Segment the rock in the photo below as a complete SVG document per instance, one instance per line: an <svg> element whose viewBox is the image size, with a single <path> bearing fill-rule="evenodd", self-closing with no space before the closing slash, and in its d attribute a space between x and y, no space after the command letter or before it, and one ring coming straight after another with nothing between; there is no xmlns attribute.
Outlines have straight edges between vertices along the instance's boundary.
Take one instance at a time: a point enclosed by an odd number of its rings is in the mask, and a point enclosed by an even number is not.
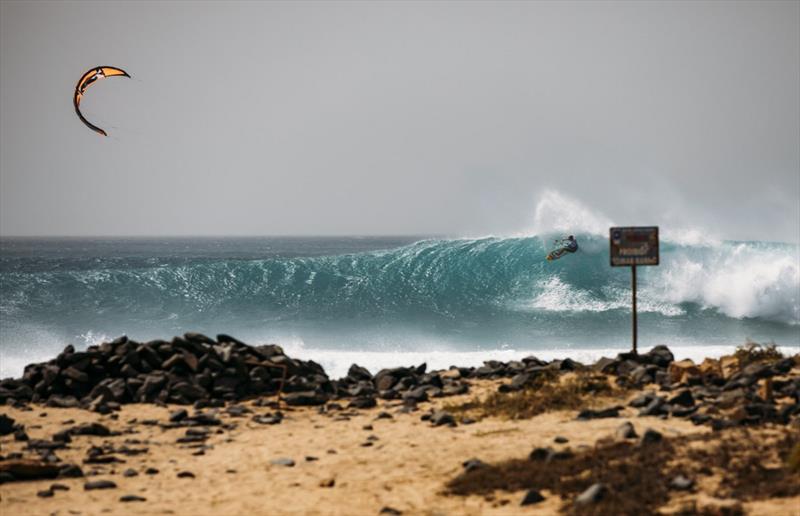
<svg viewBox="0 0 800 516"><path fill-rule="evenodd" d="M195 476L192 472L188 471L182 471L177 474L177 478L195 478Z"/></svg>
<svg viewBox="0 0 800 516"><path fill-rule="evenodd" d="M674 356L667 346L662 345L658 345L654 347L644 355L650 363L659 367L660 368L667 368L674 360Z"/></svg>
<svg viewBox="0 0 800 516"><path fill-rule="evenodd" d="M538 490L531 489L527 491L527 492L523 498L520 503L521 506L532 505L544 501L545 499Z"/></svg>
<svg viewBox="0 0 800 516"><path fill-rule="evenodd" d="M138 472L132 468L128 468L121 474L125 477L131 477L138 476Z"/></svg>
<svg viewBox="0 0 800 516"><path fill-rule="evenodd" d="M58 474L58 478L79 478L84 476L83 472L80 467L74 464L68 464L61 467Z"/></svg>
<svg viewBox="0 0 800 516"><path fill-rule="evenodd" d="M554 442L561 444L568 443L569 441L570 440L562 436L557 436L554 438Z"/></svg>
<svg viewBox="0 0 800 516"><path fill-rule="evenodd" d="M169 417L169 422L178 422L182 421L188 417L188 413L186 409L179 409L174 411L170 412Z"/></svg>
<svg viewBox="0 0 800 516"><path fill-rule="evenodd" d="M705 358L703 362L698 366L699 371L702 376L722 376L722 369L719 360L714 359L710 358Z"/></svg>
<svg viewBox="0 0 800 516"><path fill-rule="evenodd" d="M14 432L15 420L9 416L5 414L0 414L0 436L8 435Z"/></svg>
<svg viewBox="0 0 800 516"><path fill-rule="evenodd" d="M366 409L375 407L377 404L375 397L361 397L359 398L355 398L348 403L348 408L353 408Z"/></svg>
<svg viewBox="0 0 800 516"><path fill-rule="evenodd" d="M372 375L367 369L356 364L352 364L348 371L347 376L355 381L362 381L360 380L368 381L372 381Z"/></svg>
<svg viewBox="0 0 800 516"><path fill-rule="evenodd" d="M67 485L56 483L50 485L50 490L54 491L58 490L65 491L71 490L70 489Z"/></svg>
<svg viewBox="0 0 800 516"><path fill-rule="evenodd" d="M477 458L468 459L468 460L461 463L466 473L472 471L488 466L484 462Z"/></svg>
<svg viewBox="0 0 800 516"><path fill-rule="evenodd" d="M396 516L402 515L402 511L399 510L388 506L384 506L380 511L379 514L385 514L389 515Z"/></svg>
<svg viewBox="0 0 800 516"><path fill-rule="evenodd" d="M601 357L595 364L591 366L594 370L606 374L615 374L619 361L617 360L606 357Z"/></svg>
<svg viewBox="0 0 800 516"><path fill-rule="evenodd" d="M619 416L619 411L622 407L617 406L600 410L584 409L580 411L576 419L581 420L588 420L602 418L611 418Z"/></svg>
<svg viewBox="0 0 800 516"><path fill-rule="evenodd" d="M701 370L695 365L693 361L689 359L685 359L677 362L673 362L669 365L668 372L672 383L685 383L691 377L701 375Z"/></svg>
<svg viewBox="0 0 800 516"><path fill-rule="evenodd" d="M257 415L253 416L252 420L260 424L273 425L281 423L283 418L280 412L273 415L269 414L265 415Z"/></svg>
<svg viewBox="0 0 800 516"><path fill-rule="evenodd" d="M669 399L668 402L671 405L680 405L686 407L690 407L694 405L695 401L693 396L690 390L686 389L681 391L676 395Z"/></svg>
<svg viewBox="0 0 800 516"><path fill-rule="evenodd" d="M615 433L615 437L620 440L628 439L632 439L638 437L633 424L630 422L626 421L616 429Z"/></svg>
<svg viewBox="0 0 800 516"><path fill-rule="evenodd" d="M575 504L581 506L590 505L598 502L604 498L608 491L605 485L601 483L595 483L580 494L575 500Z"/></svg>
<svg viewBox="0 0 800 516"><path fill-rule="evenodd" d="M80 371L74 367L68 367L60 372L64 376L79 383L88 383L89 379L88 375L84 372Z"/></svg>
<svg viewBox="0 0 800 516"><path fill-rule="evenodd" d="M412 390L410 390L403 395L402 397L404 401L411 401L417 403L428 401L427 387L422 386Z"/></svg>
<svg viewBox="0 0 800 516"><path fill-rule="evenodd" d="M552 448L546 447L548 448L536 447L529 455L529 460L534 461L545 461L550 455L553 451Z"/></svg>
<svg viewBox="0 0 800 516"><path fill-rule="evenodd" d="M72 435L79 435L102 436L107 436L111 435L111 431L105 426L99 423L95 422L80 425L72 428L68 431Z"/></svg>
<svg viewBox="0 0 800 516"><path fill-rule="evenodd" d="M290 458L277 458L279 459L274 459L270 461L270 464L288 467L294 467L295 465L295 461Z"/></svg>
<svg viewBox="0 0 800 516"><path fill-rule="evenodd" d="M149 467L145 470L145 474L148 475L154 475L159 473L159 469L153 467Z"/></svg>
<svg viewBox="0 0 800 516"><path fill-rule="evenodd" d="M16 480L26 480L49 479L55 478L59 475L60 467L54 464L42 461L27 459L14 459L12 460L0 461L0 473L7 473Z"/></svg>
<svg viewBox="0 0 800 516"><path fill-rule="evenodd" d="M639 416L657 416L666 413L665 406L667 401L662 397L655 397L648 405L639 412Z"/></svg>
<svg viewBox="0 0 800 516"><path fill-rule="evenodd" d="M454 417L449 412L443 411L435 411L431 416L430 420L433 426L440 426L444 425L455 426L456 424Z"/></svg>
<svg viewBox="0 0 800 516"><path fill-rule="evenodd" d="M663 437L661 433L655 430L647 428L644 432L640 439L639 444L641 446L646 446L652 444L657 443L662 441Z"/></svg>
<svg viewBox="0 0 800 516"><path fill-rule="evenodd" d="M292 392L283 396L283 400L290 406L312 406L323 405L328 401L328 397L326 395L318 393L314 391L301 391L297 392Z"/></svg>
<svg viewBox="0 0 800 516"><path fill-rule="evenodd" d="M440 378L445 379L456 380L462 377L460 370L457 368L452 368L439 374Z"/></svg>
<svg viewBox="0 0 800 516"><path fill-rule="evenodd" d="M655 398L655 394L651 392L646 392L636 397L628 403L628 406L636 408L640 408L645 407L652 402Z"/></svg>
<svg viewBox="0 0 800 516"><path fill-rule="evenodd" d="M128 494L130 495L124 495L119 498L119 501L124 503L131 502L145 502L146 498L136 495Z"/></svg>
<svg viewBox="0 0 800 516"><path fill-rule="evenodd" d="M39 497L45 498L54 496L54 492L51 488L46 490L39 491L35 494Z"/></svg>
<svg viewBox="0 0 800 516"><path fill-rule="evenodd" d="M113 481L107 480L98 480L96 481L92 481L84 483L84 490L112 489L118 487Z"/></svg>
<svg viewBox="0 0 800 516"><path fill-rule="evenodd" d="M327 478L320 481L319 484L320 487L329 488L331 488L335 486L335 478L330 477L332 478Z"/></svg>
<svg viewBox="0 0 800 516"><path fill-rule="evenodd" d="M670 484L670 488L677 490L688 490L692 488L694 484L694 481L684 476L679 474L671 480Z"/></svg>

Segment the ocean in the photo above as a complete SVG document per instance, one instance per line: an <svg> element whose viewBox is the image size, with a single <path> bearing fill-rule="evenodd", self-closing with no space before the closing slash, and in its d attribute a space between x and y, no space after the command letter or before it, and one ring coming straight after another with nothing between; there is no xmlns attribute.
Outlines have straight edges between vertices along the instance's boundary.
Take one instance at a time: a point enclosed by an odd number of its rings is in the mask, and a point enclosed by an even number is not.
<svg viewBox="0 0 800 516"><path fill-rule="evenodd" d="M544 261L555 235L467 238L399 237L130 238L0 238L0 377L20 376L25 364L52 358L68 343L80 348L125 334L136 340L168 337L186 332L227 333L251 344L278 343L292 356L315 359L334 377L342 376L354 361L374 371L382 367L426 363L432 368L479 364L488 359L508 360L533 354L546 359L567 356L587 361L631 347L631 310L630 269L609 267L607 235L578 232L580 251L554 262ZM639 349L666 343L680 359L727 354L747 339L776 343L789 352L800 352L800 251L796 244L761 242L677 242L661 239L661 265L638 268Z"/></svg>

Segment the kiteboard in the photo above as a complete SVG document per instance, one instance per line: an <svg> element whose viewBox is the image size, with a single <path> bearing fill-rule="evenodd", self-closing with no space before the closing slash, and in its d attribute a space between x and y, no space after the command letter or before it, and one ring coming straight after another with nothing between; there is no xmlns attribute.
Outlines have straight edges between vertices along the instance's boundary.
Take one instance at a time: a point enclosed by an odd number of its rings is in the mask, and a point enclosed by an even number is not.
<svg viewBox="0 0 800 516"><path fill-rule="evenodd" d="M565 252L563 249L552 250L546 257L546 261L553 261L558 259L562 257Z"/></svg>

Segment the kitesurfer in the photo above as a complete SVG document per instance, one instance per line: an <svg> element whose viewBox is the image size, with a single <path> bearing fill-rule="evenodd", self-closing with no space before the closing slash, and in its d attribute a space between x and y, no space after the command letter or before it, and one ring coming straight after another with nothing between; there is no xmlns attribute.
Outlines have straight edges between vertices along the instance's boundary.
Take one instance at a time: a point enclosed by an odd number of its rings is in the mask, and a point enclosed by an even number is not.
<svg viewBox="0 0 800 516"><path fill-rule="evenodd" d="M574 253L579 249L578 244L576 240L573 235L570 235L564 239L556 240L555 243L559 244L561 247L551 252L547 257L548 261L557 259L561 257L566 253Z"/></svg>

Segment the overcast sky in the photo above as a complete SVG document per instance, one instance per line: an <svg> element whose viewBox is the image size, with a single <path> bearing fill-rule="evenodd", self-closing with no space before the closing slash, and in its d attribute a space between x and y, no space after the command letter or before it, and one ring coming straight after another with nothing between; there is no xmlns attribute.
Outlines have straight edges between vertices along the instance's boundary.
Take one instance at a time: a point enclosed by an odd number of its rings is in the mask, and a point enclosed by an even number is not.
<svg viewBox="0 0 800 516"><path fill-rule="evenodd" d="M442 3L117 2L0 2L0 235L506 234L532 227L537 199L546 191L559 192L618 223L700 228L723 238L797 241L800 236L800 2ZM82 126L71 107L74 84L84 71L95 65L113 65L126 69L134 79L111 78L90 88L82 105L86 117L110 133L107 139Z"/></svg>

